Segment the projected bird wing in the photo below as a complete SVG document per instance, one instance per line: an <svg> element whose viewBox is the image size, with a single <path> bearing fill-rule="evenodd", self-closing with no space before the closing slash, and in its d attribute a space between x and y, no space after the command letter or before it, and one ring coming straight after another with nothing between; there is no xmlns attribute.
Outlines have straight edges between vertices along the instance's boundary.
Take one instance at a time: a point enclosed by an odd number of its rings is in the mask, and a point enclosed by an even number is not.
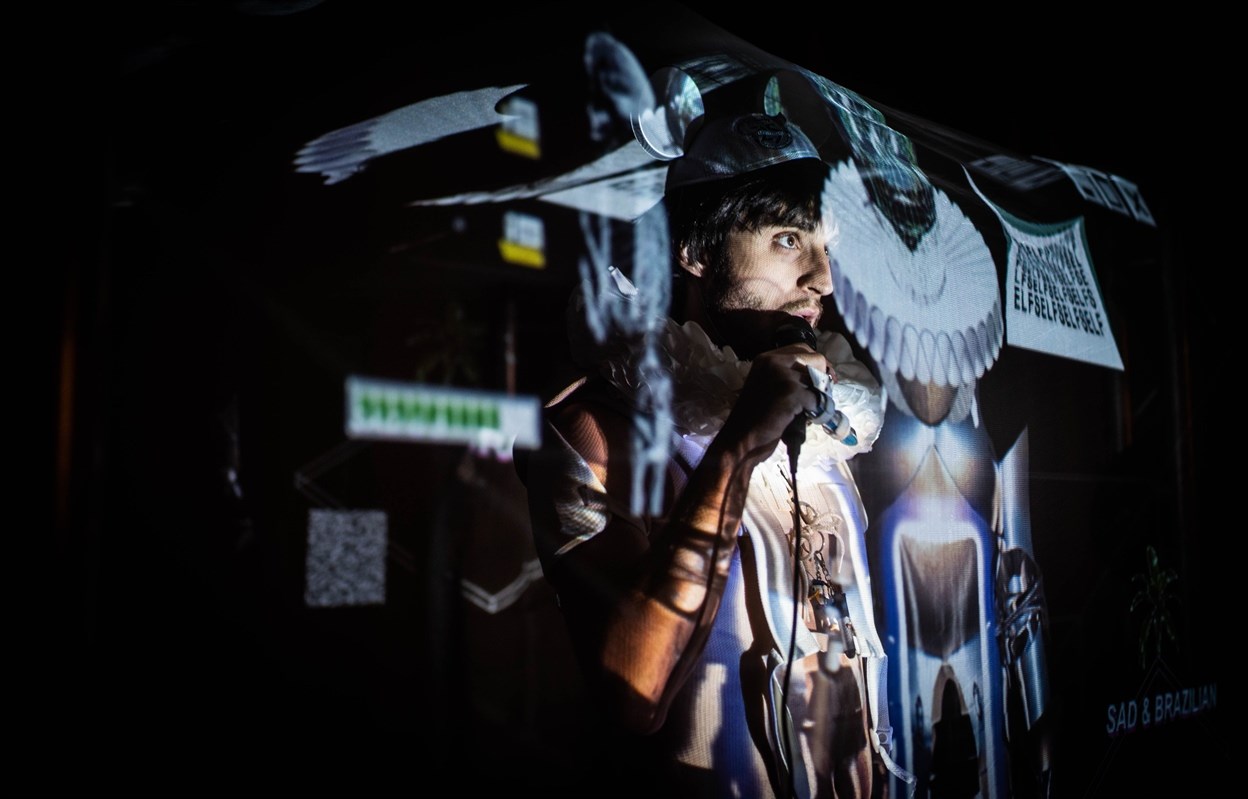
<svg viewBox="0 0 1248 799"><path fill-rule="evenodd" d="M607 153L595 160L565 173L533 182L513 185L497 190L468 192L412 202L413 206L428 206L491 203L520 199L536 198L622 220L633 220L661 200L667 164L658 164L635 140Z"/></svg>
<svg viewBox="0 0 1248 799"><path fill-rule="evenodd" d="M525 87L523 83L509 86L496 86L456 92L420 101L371 119L326 133L309 142L299 150L294 161L297 172L321 174L327 186L337 183L364 169L370 160L391 153L420 146L446 137L496 124L509 117L497 110L498 103L509 94Z"/></svg>

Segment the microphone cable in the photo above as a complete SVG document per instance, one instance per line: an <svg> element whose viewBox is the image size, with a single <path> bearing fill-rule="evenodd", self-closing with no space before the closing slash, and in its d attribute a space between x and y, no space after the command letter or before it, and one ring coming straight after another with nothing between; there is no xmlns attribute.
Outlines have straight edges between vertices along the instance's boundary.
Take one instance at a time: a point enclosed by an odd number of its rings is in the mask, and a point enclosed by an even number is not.
<svg viewBox="0 0 1248 799"><path fill-rule="evenodd" d="M788 452L790 483L793 500L793 608L790 633L778 720L781 727L781 737L788 781L788 796L795 796L795 772L793 758L793 743L790 737L788 702L791 685L793 662L796 651L796 630L801 617L799 610L803 601L801 596L800 561L802 534L798 480L798 463L801 447L806 437L806 413L798 413L781 435ZM781 346L796 343L805 343L817 352L817 338L810 324L803 319L795 317L793 321L784 323L776 331L776 345Z"/></svg>
<svg viewBox="0 0 1248 799"><path fill-rule="evenodd" d="M791 726L788 722L788 701L790 690L792 671L792 666L796 648L796 631L800 618L799 609L801 605L800 554L802 535L797 473L797 463L800 444L789 448L790 473L793 502L793 522L794 526L793 553L793 609L789 644L781 696L780 722L782 726L782 738L788 778L788 795L796 798L795 783L795 771L792 753L793 747L789 732Z"/></svg>

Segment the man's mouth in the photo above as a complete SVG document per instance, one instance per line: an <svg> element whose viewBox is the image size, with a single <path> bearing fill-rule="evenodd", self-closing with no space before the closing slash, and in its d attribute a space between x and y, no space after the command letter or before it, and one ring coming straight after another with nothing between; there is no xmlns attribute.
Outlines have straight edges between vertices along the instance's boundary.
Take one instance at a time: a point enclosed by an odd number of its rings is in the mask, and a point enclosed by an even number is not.
<svg viewBox="0 0 1248 799"><path fill-rule="evenodd" d="M804 319L814 327L821 316L821 310L817 308L812 308L808 306L800 306L792 309L786 309L790 314Z"/></svg>

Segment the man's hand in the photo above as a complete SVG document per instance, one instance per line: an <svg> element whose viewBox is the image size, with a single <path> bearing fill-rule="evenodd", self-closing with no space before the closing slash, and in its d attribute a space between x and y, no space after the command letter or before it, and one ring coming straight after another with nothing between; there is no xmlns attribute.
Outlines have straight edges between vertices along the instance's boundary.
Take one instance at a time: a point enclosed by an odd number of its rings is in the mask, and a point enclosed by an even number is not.
<svg viewBox="0 0 1248 799"><path fill-rule="evenodd" d="M754 359L737 401L717 439L722 445L738 447L756 462L761 462L773 453L785 430L795 417L818 410L819 399L809 383L808 367L835 377L831 366L824 356L805 344L789 344L763 353Z"/></svg>

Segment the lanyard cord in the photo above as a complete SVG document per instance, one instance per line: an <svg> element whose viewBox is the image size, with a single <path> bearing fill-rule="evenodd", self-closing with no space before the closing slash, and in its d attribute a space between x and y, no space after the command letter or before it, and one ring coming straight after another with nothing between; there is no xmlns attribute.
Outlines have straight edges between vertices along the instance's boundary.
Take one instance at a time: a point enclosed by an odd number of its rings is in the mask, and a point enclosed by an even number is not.
<svg viewBox="0 0 1248 799"><path fill-rule="evenodd" d="M791 621L791 632L782 693L779 718L785 754L789 796L796 796L792 742L789 735L790 726L788 722L788 699L790 688L793 661L796 647L796 631L799 620L799 608L802 602L800 578L801 518L798 491L797 468L798 455L795 447L790 447L789 453L791 485L793 498L793 521L794 525L793 552L793 613Z"/></svg>

